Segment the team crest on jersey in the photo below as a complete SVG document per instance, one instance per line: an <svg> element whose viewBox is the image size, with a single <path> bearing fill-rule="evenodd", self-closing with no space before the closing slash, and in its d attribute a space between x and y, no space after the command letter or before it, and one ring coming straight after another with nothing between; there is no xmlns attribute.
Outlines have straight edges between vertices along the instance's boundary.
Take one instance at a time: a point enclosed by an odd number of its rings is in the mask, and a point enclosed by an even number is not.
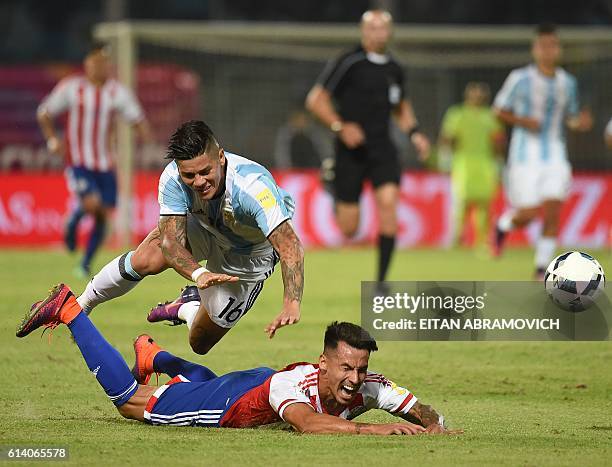
<svg viewBox="0 0 612 467"><path fill-rule="evenodd" d="M231 205L227 200L227 198L226 198L222 207L222 211L223 221L226 226L231 227L235 226L236 222L233 209Z"/></svg>
<svg viewBox="0 0 612 467"><path fill-rule="evenodd" d="M391 388L399 395L403 395L407 393L408 392L406 389L399 386L395 383L394 382L390 382L391 384Z"/></svg>
<svg viewBox="0 0 612 467"><path fill-rule="evenodd" d="M274 207L276 204L276 200L273 194L269 188L267 188L262 191L256 195L256 198L259 203L264 209L268 209Z"/></svg>

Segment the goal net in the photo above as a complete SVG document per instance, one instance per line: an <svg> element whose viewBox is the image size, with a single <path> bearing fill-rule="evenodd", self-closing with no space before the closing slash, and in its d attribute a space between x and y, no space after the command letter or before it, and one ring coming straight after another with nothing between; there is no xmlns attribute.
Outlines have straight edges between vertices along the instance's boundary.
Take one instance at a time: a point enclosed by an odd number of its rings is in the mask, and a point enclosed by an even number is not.
<svg viewBox="0 0 612 467"><path fill-rule="evenodd" d="M285 166L290 147L283 136L297 125L306 131L317 160L331 152L330 133L309 120L303 110L305 96L328 60L359 43L359 31L355 25L315 25L275 23L161 22L102 23L95 28L96 37L110 42L113 47L119 78L137 90L154 130L158 146L154 151L134 150L131 132L124 127L120 134L120 172L123 194L119 219L129 221L129 194L132 171L139 168L159 168L163 166L163 147L174 128L183 121L192 118L203 119L212 127L227 150L245 155L269 167ZM471 81L486 81L494 96L511 69L527 64L530 60L530 45L533 29L526 27L446 27L395 25L391 51L404 67L408 92L423 130L434 141L437 137L442 116L449 106L461 101L465 85ZM567 28L560 29L564 47L563 66L578 77L582 105L591 109L595 118L594 130L585 135L570 135L568 139L570 157L575 168L585 170L610 169L611 165L603 141L603 130L612 113L612 30L601 28ZM415 168L419 166L413 149L404 136L394 132L405 166Z"/></svg>

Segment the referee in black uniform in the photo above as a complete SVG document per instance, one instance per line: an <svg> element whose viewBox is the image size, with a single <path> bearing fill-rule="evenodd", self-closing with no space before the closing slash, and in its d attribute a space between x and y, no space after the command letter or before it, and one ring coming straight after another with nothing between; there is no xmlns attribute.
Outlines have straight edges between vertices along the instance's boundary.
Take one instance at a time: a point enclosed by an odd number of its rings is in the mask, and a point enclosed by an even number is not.
<svg viewBox="0 0 612 467"><path fill-rule="evenodd" d="M385 51L391 35L392 17L386 10L371 10L364 13L361 20L361 45L329 63L308 95L305 106L336 134L336 150L334 192L336 199L335 212L338 225L345 236L352 237L357 231L359 223L359 200L364 180L369 178L374 188L380 223L378 240L379 256L378 281L382 282L385 278L394 248L397 229L397 210L401 170L396 149L391 141L389 124L390 116L394 116L400 129L408 134L422 159L429 153L429 140L420 131L411 105L404 94L404 78L401 66Z"/></svg>

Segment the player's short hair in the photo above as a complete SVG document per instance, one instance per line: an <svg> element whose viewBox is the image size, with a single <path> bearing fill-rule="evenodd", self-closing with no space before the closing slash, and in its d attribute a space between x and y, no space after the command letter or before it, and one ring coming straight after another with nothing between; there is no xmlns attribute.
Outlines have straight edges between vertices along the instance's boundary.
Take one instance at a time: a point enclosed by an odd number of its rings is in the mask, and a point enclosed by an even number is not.
<svg viewBox="0 0 612 467"><path fill-rule="evenodd" d="M166 159L183 160L193 159L207 152L213 146L219 147L218 143L213 132L205 122L198 120L191 120L180 125L170 138L167 150L165 157Z"/></svg>
<svg viewBox="0 0 612 467"><path fill-rule="evenodd" d="M110 47L108 43L101 41L95 41L90 44L90 45L87 52L87 56L88 56L95 53L101 52L105 52L109 51Z"/></svg>
<svg viewBox="0 0 612 467"><path fill-rule="evenodd" d="M464 94L466 94L474 89L478 89L479 90L485 95L485 99L488 100L490 96L490 89L489 85L485 82L477 81L471 81L467 83L467 84L464 91Z"/></svg>
<svg viewBox="0 0 612 467"><path fill-rule="evenodd" d="M377 344L373 337L363 328L355 324L347 322L341 322L333 321L326 329L324 340L324 351L328 349L336 349L339 342L344 342L350 346L355 348L372 352L378 350Z"/></svg>
<svg viewBox="0 0 612 467"><path fill-rule="evenodd" d="M536 26L535 33L537 36L541 35L556 34L558 29L556 24L548 22L546 23L541 23Z"/></svg>

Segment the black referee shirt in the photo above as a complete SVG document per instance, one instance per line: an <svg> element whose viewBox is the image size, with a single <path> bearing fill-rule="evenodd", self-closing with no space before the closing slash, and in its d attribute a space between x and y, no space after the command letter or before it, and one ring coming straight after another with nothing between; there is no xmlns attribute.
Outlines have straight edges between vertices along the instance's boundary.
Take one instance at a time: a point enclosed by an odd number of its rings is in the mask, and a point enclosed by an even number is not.
<svg viewBox="0 0 612 467"><path fill-rule="evenodd" d="M342 55L338 59L330 61L323 71L318 80L318 84L322 85L332 96L335 102L336 110L344 121L358 122L364 130L368 139L383 138L388 138L389 132L389 121L391 112L400 102L404 97L404 79L403 72L400 66L390 55L368 54L360 47Z"/></svg>

